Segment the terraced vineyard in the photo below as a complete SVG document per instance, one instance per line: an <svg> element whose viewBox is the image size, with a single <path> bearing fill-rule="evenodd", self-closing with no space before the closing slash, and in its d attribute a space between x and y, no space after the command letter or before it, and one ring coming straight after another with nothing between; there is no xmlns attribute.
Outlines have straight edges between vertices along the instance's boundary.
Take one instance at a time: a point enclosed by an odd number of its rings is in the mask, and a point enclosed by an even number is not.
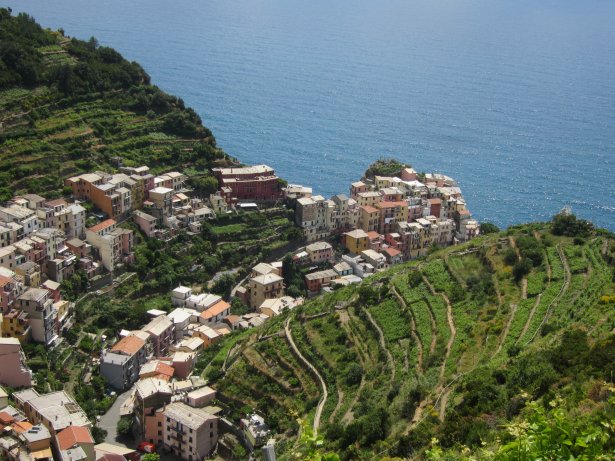
<svg viewBox="0 0 615 461"><path fill-rule="evenodd" d="M237 347L233 355L233 364L216 386L238 411L244 404L262 411L277 431L291 437L297 428L295 416L310 420L322 396L319 380L303 366L283 335L283 322L289 317L289 328L300 352L318 371L326 384L327 395L318 429L332 446L340 450L386 451L393 454L418 452L427 431L432 434L447 426L450 417L459 415L468 403L469 383L485 368L496 371L520 357L556 343L564 330L573 325L588 332L590 342L606 337L614 326L608 306L600 304L600 296L613 291L612 272L601 251L614 243L599 235L576 246L570 238L553 237L542 226L534 226L543 256L542 263L527 274L528 298L523 300L521 282L516 282L503 258L523 229L510 231L510 240L499 235L484 237L465 246L449 248L366 280L359 288L347 287L310 301L287 317L274 319ZM211 364L206 372L215 373L216 366Z"/></svg>
<svg viewBox="0 0 615 461"><path fill-rule="evenodd" d="M43 29L26 15L12 16L3 8L0 12L0 41L12 44L6 51L0 75L0 198L5 201L14 192L39 192L49 197L61 195L64 178L87 171L116 169L120 161L127 166L149 165L155 174L162 170L181 169L193 178L193 185L198 189L202 186L208 192L215 190L215 182L206 169L218 163L225 164L230 160L216 145L212 133L202 125L200 118L193 110L185 107L181 99L168 95L149 83L149 77L139 65L125 60L113 49L98 46L95 40L85 42L65 37L62 33ZM19 55L18 61L11 57L11 49Z"/></svg>

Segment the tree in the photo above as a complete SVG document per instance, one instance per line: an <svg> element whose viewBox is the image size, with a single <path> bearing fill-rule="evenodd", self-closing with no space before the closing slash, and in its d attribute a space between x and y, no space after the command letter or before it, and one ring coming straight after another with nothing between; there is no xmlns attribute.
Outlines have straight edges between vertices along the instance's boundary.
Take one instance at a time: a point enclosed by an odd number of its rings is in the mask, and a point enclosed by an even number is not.
<svg viewBox="0 0 615 461"><path fill-rule="evenodd" d="M218 278L215 282L212 288L212 292L220 295L226 298L230 297L230 293L235 284L235 277L229 273L225 273Z"/></svg>
<svg viewBox="0 0 615 461"><path fill-rule="evenodd" d="M513 267L513 271L512 271L515 281L519 281L525 276L529 273L532 267L532 262L528 259L523 259L517 262Z"/></svg>
<svg viewBox="0 0 615 461"><path fill-rule="evenodd" d="M588 238L593 230L593 224L585 220L577 219L575 215L571 214L560 213L553 218L551 226L551 231L554 235L563 236Z"/></svg>
<svg viewBox="0 0 615 461"><path fill-rule="evenodd" d="M494 224L489 222L485 222L480 225L480 230L481 234L487 235L488 234L496 233L500 232L500 231L499 227Z"/></svg>
<svg viewBox="0 0 615 461"><path fill-rule="evenodd" d="M133 426L131 417L121 417L117 424L117 433L122 437L132 437L132 430Z"/></svg>

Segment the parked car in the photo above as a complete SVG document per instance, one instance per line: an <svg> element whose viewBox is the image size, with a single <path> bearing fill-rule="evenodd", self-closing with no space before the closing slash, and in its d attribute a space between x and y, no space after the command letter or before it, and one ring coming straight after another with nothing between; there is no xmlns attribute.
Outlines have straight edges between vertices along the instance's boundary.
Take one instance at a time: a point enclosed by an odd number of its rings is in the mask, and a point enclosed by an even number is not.
<svg viewBox="0 0 615 461"><path fill-rule="evenodd" d="M143 441L138 444L137 449L139 451L143 453L151 454L156 452L156 448L155 444L149 442Z"/></svg>

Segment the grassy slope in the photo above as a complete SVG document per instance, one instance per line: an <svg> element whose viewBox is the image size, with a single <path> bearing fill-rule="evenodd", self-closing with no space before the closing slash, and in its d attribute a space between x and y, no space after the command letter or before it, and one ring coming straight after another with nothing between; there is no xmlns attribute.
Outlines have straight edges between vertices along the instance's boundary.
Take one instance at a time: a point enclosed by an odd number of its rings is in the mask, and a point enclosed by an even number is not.
<svg viewBox="0 0 615 461"><path fill-rule="evenodd" d="M308 302L291 320L293 336L302 353L316 366L327 382L330 396L324 407L321 426L333 448L344 454L355 453L355 444L367 453L387 449L389 454L412 455L436 433L449 445L494 439L489 434L512 415L505 407L509 399L526 389L534 399L566 388L572 377L559 369L543 390L539 377L525 377L521 360L557 347L564 332L579 328L586 332L590 347L611 336L613 328L612 305L600 303L600 297L615 293L612 272L602 254L615 246L615 240L596 235L582 245L574 245L571 238L551 236L544 225L530 225L509 231L510 237L503 234L485 236L467 245L442 250L421 261L411 262L374 277L362 284L372 289L349 287ZM237 411L245 404L265 412L280 432L297 428L291 415L298 414L310 419L318 400L317 384L302 369L283 338L276 337L258 342L256 337L280 332L283 319L275 319L236 347L227 374L216 385L223 395L234 401ZM531 290L524 294L523 281L516 283L502 257L512 242L526 234L539 237L545 258L529 275ZM595 370L579 377L576 385L583 390L609 371ZM492 387L499 397L490 399L496 406L475 400L473 390ZM384 410L386 433L370 436L369 421L380 418L379 409ZM418 268L424 277L416 286L410 286L408 275ZM351 369L359 365L362 371L361 379L353 379ZM505 382L489 381L500 373ZM476 288L476 280L492 280ZM451 302L450 320L446 303ZM353 440L352 431L360 434ZM383 334L384 350L379 338Z"/></svg>
<svg viewBox="0 0 615 461"><path fill-rule="evenodd" d="M9 42L16 43L37 59L38 80L30 85L19 81L0 86L0 172L0 185L5 195L11 192L36 192L53 196L59 195L62 189L62 180L66 177L94 169L111 170L117 168L117 157L127 166L150 165L154 172L171 169L186 169L189 174L201 176L215 163L228 161L223 152L216 147L214 138L190 109L185 108L181 100L165 94L157 88L149 84L149 77L135 64L128 63L112 51L122 61L111 64L114 68L104 69L85 42L69 39L56 32L47 30L38 32L36 23L23 20L27 27L17 23L23 19L3 17L0 27L2 34L0 43L3 47ZM66 66L80 73L79 65L93 72L100 72L99 66L110 73L100 78L115 79L114 74L120 66L135 66L143 75L139 83L100 85L101 90L61 90L56 72ZM170 116L185 117L196 125L195 131L178 129L169 122ZM10 80L11 75L0 65L0 73L4 80ZM36 40L28 40L28 34L32 29ZM96 85L97 76L90 79Z"/></svg>

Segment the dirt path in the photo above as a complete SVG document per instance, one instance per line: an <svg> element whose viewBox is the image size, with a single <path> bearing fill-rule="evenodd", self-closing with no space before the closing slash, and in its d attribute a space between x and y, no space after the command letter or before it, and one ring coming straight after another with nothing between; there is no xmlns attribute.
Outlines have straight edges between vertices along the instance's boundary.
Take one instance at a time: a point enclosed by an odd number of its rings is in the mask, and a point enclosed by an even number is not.
<svg viewBox="0 0 615 461"><path fill-rule="evenodd" d="M522 330L522 331L519 336L515 342L516 345L520 339L525 335L528 329L535 314L536 310L540 303L541 298L543 293L540 293L537 297L535 302L530 312Z"/></svg>
<svg viewBox="0 0 615 461"><path fill-rule="evenodd" d="M324 406L328 397L328 390L323 378L313 364L304 357L296 345L292 337L290 326L290 322L291 318L289 317L285 323L285 331L286 337L293 351L302 362L313 372L320 382L322 389L322 395L316 409L313 424L313 431L315 436L317 434L320 424L320 420Z"/></svg>
<svg viewBox="0 0 615 461"><path fill-rule="evenodd" d="M564 268L564 282L560 291L557 295L551 302L547 308L546 312L541 322L536 330L530 339L526 343L526 345L533 341L543 325L547 322L551 314L553 308L559 301L568 289L571 281L571 274L567 259L561 247L561 244L558 244L556 248L560 259Z"/></svg>
<svg viewBox="0 0 615 461"><path fill-rule="evenodd" d="M437 326L435 316L430 302L425 298L424 300L428 308L428 312L430 317L431 327L432 332L431 339L429 354L432 355L434 354L437 343ZM436 292L431 292L434 293Z"/></svg>
<svg viewBox="0 0 615 461"><path fill-rule="evenodd" d="M422 343L419 336L417 332L415 319L412 311L407 305L404 299L399 293L396 288L392 283L390 286L392 291L402 308L408 311L410 315L411 321L411 335L417 345L418 349L418 357L416 367L418 373L422 374L423 352L423 348Z"/></svg>
<svg viewBox="0 0 615 461"><path fill-rule="evenodd" d="M445 301L447 306L447 319L451 335L447 344L446 349L445 357L442 364L440 374L440 380L444 379L445 368L446 370L446 364L449 358L450 354L456 335L456 328L453 317L451 304L446 294L441 293L441 295Z"/></svg>
<svg viewBox="0 0 615 461"><path fill-rule="evenodd" d="M384 351L387 357L387 361L389 364L391 371L391 385L395 378L396 371L395 368L395 363L392 355L388 348L387 348L383 332L381 328L373 318L371 314L367 309L363 308L364 311L368 319L372 325L376 330L378 335L378 339L380 346Z"/></svg>
<svg viewBox="0 0 615 461"><path fill-rule="evenodd" d="M528 282L527 277L523 277L522 281L521 282L521 298L523 299L527 299L527 290Z"/></svg>
<svg viewBox="0 0 615 461"><path fill-rule="evenodd" d="M451 334L448 342L447 342L445 355L441 366L440 375L440 381L443 379L447 362L456 336L456 329L452 313L452 307L449 299L445 293L439 293L445 301L447 308L447 321ZM426 276L423 275L423 280L433 295L437 295L437 293L432 285L429 281Z"/></svg>
<svg viewBox="0 0 615 461"><path fill-rule="evenodd" d="M511 304L511 308L512 308L510 316L503 332L499 341L498 347L495 352L492 356L493 357L500 353L503 346L509 333L512 322L514 319L518 306L517 304Z"/></svg>
<svg viewBox="0 0 615 461"><path fill-rule="evenodd" d="M339 410L343 402L344 398L344 393L338 386L337 392L338 396L338 400L336 405L330 416L328 421L329 423L333 423L334 422L334 418L337 413Z"/></svg>
<svg viewBox="0 0 615 461"><path fill-rule="evenodd" d="M440 421L444 421L445 414L446 410L446 405L447 407L449 397L452 391L452 388L447 388L442 397L440 401L439 413L439 417Z"/></svg>

